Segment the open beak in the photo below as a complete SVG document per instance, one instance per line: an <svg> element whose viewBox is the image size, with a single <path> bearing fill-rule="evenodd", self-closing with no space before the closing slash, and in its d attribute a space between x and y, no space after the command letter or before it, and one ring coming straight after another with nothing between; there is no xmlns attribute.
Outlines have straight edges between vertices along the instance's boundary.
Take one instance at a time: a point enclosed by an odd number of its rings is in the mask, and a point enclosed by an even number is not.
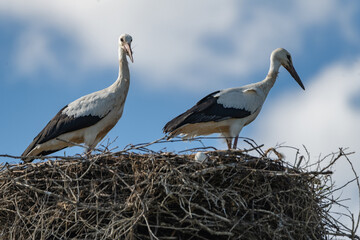
<svg viewBox="0 0 360 240"><path fill-rule="evenodd" d="M305 89L305 88L301 80L292 64L288 65L290 66L284 66L286 70L287 70L300 86L304 91Z"/></svg>
<svg viewBox="0 0 360 240"><path fill-rule="evenodd" d="M126 43L125 42L124 46L126 50L127 54L129 57L131 61L131 62L135 62L133 60L132 52L130 44Z"/></svg>

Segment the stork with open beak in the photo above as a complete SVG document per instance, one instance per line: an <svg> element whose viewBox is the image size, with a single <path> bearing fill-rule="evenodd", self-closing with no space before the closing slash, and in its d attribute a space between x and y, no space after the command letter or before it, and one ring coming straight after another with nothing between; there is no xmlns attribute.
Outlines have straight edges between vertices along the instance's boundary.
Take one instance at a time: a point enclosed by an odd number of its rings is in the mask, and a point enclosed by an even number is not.
<svg viewBox="0 0 360 240"><path fill-rule="evenodd" d="M166 124L163 129L164 133L170 138L179 135L183 136L185 140L196 136L213 134L214 133L220 133L226 140L228 149L236 149L239 134L243 127L252 122L258 115L270 90L274 84L276 80L280 66L283 66L291 75L304 91L304 86L294 67L290 53L286 50L282 48L278 48L273 51L270 58L270 66L269 71L265 79L259 82L240 87L226 89L213 92L202 99L191 108L173 119Z"/></svg>
<svg viewBox="0 0 360 240"><path fill-rule="evenodd" d="M29 162L37 156L43 156L63 149L74 145L84 143L87 147L89 153L95 147L116 124L122 115L130 83L130 73L128 65L127 55L133 63L132 51L131 46L132 38L129 34L124 34L119 37L119 74L117 80L110 86L104 89L84 96L70 103L61 109L49 122L45 127L34 139L23 153L21 158L25 161Z"/></svg>

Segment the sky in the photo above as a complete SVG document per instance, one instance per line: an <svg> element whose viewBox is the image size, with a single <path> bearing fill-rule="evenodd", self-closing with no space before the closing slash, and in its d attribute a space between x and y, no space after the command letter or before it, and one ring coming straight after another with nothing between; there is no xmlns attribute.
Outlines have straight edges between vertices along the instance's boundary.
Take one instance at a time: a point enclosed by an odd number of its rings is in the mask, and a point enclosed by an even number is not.
<svg viewBox="0 0 360 240"><path fill-rule="evenodd" d="M1 117L0 154L20 155L45 125L62 107L81 96L107 87L116 80L118 72L118 36L126 32L134 38L132 43L134 63L130 63L131 83L123 116L102 143L113 142L110 146L114 151L122 149L129 144L146 143L163 137L162 128L169 120L188 109L204 96L216 90L244 85L264 79L268 71L270 53L281 46L291 52L294 65L307 90L302 90L283 67L258 117L253 123L243 129L239 136L251 138L258 144L265 144L264 149L277 146L291 146L300 149L305 154L304 145L314 161L343 147L354 153L349 157L359 174L360 170L360 2L347 0L258 1L160 0L117 0L52 0L2 0L0 4L0 97ZM344 160L335 166L333 178L338 186L352 179L349 166ZM359 210L359 197L354 183L341 193L343 198L351 198L346 203L356 215ZM166 143L154 146L155 150L178 151L203 145L198 142ZM205 140L203 144L225 149L227 145L221 140ZM291 164L294 159L295 151L285 147L280 149ZM83 152L82 148L74 147L54 155L71 155ZM0 162L17 163L15 159L1 158ZM239 148L250 147L245 143L240 141Z"/></svg>

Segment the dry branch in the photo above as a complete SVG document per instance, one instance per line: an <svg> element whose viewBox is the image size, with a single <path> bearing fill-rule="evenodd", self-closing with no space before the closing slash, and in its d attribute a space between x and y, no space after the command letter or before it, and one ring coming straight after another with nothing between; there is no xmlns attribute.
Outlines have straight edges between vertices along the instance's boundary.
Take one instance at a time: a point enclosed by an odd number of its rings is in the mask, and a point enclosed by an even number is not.
<svg viewBox="0 0 360 240"><path fill-rule="evenodd" d="M217 151L207 152L209 159L205 162L195 162L192 155L179 155L172 153L160 153L141 154L133 152L131 148L115 153L108 152L86 158L62 158L36 163L5 165L0 169L0 238L5 239L214 239L328 239L339 236L355 239L360 239L354 234L360 222L356 220L352 229L345 227L332 217L329 210L336 200L332 199L331 166L312 171L300 167L299 160L296 168L282 161L282 155L271 149L280 158L275 161L265 157L269 151L264 152L255 144L251 149L260 153L262 157L254 157L243 151ZM331 160L332 166L340 157L348 155L341 150ZM133 148L138 149L148 146L138 145Z"/></svg>

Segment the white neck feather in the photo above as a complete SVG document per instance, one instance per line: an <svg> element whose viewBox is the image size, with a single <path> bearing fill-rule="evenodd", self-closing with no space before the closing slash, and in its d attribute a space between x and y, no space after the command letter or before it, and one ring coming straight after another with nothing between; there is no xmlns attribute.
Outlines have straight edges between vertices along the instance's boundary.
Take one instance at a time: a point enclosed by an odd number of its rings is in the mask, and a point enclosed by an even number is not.
<svg viewBox="0 0 360 240"><path fill-rule="evenodd" d="M270 90L273 86L275 82L278 75L279 67L280 69L281 64L278 60L271 58L270 61L270 67L268 73L266 77L262 82L261 80L261 84L260 84L265 94L267 95Z"/></svg>
<svg viewBox="0 0 360 240"><path fill-rule="evenodd" d="M127 91L129 87L130 79L130 73L127 58L126 52L120 47L119 48L119 71L117 80L109 87L111 90L112 91L117 91L122 90L120 91L125 91L125 94L127 94Z"/></svg>

